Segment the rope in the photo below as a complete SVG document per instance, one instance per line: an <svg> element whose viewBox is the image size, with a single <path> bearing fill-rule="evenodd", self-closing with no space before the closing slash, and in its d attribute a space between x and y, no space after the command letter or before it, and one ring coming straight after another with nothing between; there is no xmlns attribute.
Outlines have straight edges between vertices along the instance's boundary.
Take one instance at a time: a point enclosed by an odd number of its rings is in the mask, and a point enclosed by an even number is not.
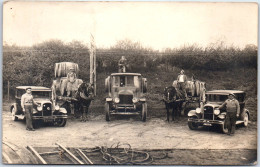
<svg viewBox="0 0 260 167"><path fill-rule="evenodd" d="M159 160L160 159L164 159L168 157L168 154L164 152L162 156L155 157L157 156L151 156L148 152L136 150L132 149L130 144L126 143L122 143L118 142L113 144L109 147L103 147L105 146L99 147L101 146L88 150L82 150L88 153L96 152L100 152L102 155L103 160L104 160L109 164L128 165L148 165L152 163L155 159Z"/></svg>

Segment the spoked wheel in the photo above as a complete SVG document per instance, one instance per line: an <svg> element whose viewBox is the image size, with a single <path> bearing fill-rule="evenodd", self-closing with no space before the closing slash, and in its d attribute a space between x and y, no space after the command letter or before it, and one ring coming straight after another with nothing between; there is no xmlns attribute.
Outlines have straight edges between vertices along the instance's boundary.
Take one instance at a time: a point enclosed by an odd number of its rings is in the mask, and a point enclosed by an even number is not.
<svg viewBox="0 0 260 167"><path fill-rule="evenodd" d="M106 117L106 121L110 121L110 108L109 103L106 102L105 105L105 111Z"/></svg>
<svg viewBox="0 0 260 167"><path fill-rule="evenodd" d="M18 119L18 117L16 115L16 109L13 107L11 111L12 120L15 121L19 120Z"/></svg>
<svg viewBox="0 0 260 167"><path fill-rule="evenodd" d="M188 122L188 127L192 130L197 130L198 128L198 124L197 124L193 122Z"/></svg>
<svg viewBox="0 0 260 167"><path fill-rule="evenodd" d="M143 122L145 122L147 117L147 103L143 103L142 105L141 118Z"/></svg>

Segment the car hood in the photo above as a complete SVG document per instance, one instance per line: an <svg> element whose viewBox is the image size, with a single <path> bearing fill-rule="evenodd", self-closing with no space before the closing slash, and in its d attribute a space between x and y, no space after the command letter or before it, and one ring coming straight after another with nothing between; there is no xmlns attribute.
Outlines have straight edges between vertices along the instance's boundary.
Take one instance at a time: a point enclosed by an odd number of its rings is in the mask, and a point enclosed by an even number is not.
<svg viewBox="0 0 260 167"><path fill-rule="evenodd" d="M34 98L34 101L37 103L43 104L46 103L51 103L50 99L44 98Z"/></svg>
<svg viewBox="0 0 260 167"><path fill-rule="evenodd" d="M208 103L204 105L204 107L209 106L214 107L212 108L220 107L222 103Z"/></svg>

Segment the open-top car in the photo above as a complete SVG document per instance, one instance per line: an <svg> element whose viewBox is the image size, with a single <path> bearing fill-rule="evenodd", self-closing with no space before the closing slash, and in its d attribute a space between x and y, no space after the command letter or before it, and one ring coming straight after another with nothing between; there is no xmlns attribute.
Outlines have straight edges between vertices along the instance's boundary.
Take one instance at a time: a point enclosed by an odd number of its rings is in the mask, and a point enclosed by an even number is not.
<svg viewBox="0 0 260 167"><path fill-rule="evenodd" d="M234 90L213 90L211 91L206 92L206 101L205 105L201 104L200 108L196 108L196 110L191 110L188 114L188 125L191 130L197 129L200 126L211 126L216 125L220 126L221 129L223 133L227 133L228 129L224 126L226 114L226 110L225 108L221 109L218 108L228 99L228 95L230 94L234 94L236 99L238 100L240 107L240 113L238 118L236 122L236 124L243 124L244 126L248 126L249 118L250 117L249 112L245 107L245 97L246 95L244 91Z"/></svg>
<svg viewBox="0 0 260 167"><path fill-rule="evenodd" d="M52 93L50 88L38 86L18 86L16 88L15 103L12 104L10 109L12 116L12 120L17 121L19 117L19 119L25 119L25 115L23 109L22 111L21 102L21 97L25 92L26 94L26 88L30 87L32 91L32 94L36 103L40 105L36 106L33 106L32 120L34 125L37 124L37 121L42 120L45 122L53 122L55 126L60 126L62 127L66 125L67 117L67 112L65 108L61 108L58 106L54 106L55 103L51 100L51 95Z"/></svg>
<svg viewBox="0 0 260 167"><path fill-rule="evenodd" d="M106 117L106 121L110 121L110 115L141 115L141 119L146 122L147 112L147 107L146 98L144 97L144 93L146 93L147 89L147 80L140 75L142 74L136 73L113 73L108 77L106 78L105 82L106 92L108 92L108 96L106 99L105 107Z"/></svg>

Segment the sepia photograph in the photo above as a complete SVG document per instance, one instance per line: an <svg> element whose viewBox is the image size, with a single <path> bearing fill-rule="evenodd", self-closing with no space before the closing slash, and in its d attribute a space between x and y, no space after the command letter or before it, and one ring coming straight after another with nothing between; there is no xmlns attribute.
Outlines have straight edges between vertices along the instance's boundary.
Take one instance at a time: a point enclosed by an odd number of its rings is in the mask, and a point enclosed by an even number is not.
<svg viewBox="0 0 260 167"><path fill-rule="evenodd" d="M2 164L51 165L147 165L151 166L160 165L238 166L245 165L257 165L257 104L258 32L258 3L252 2L192 2L156 1L144 2L122 1L26 1L10 0L3 3L2 90Z"/></svg>

